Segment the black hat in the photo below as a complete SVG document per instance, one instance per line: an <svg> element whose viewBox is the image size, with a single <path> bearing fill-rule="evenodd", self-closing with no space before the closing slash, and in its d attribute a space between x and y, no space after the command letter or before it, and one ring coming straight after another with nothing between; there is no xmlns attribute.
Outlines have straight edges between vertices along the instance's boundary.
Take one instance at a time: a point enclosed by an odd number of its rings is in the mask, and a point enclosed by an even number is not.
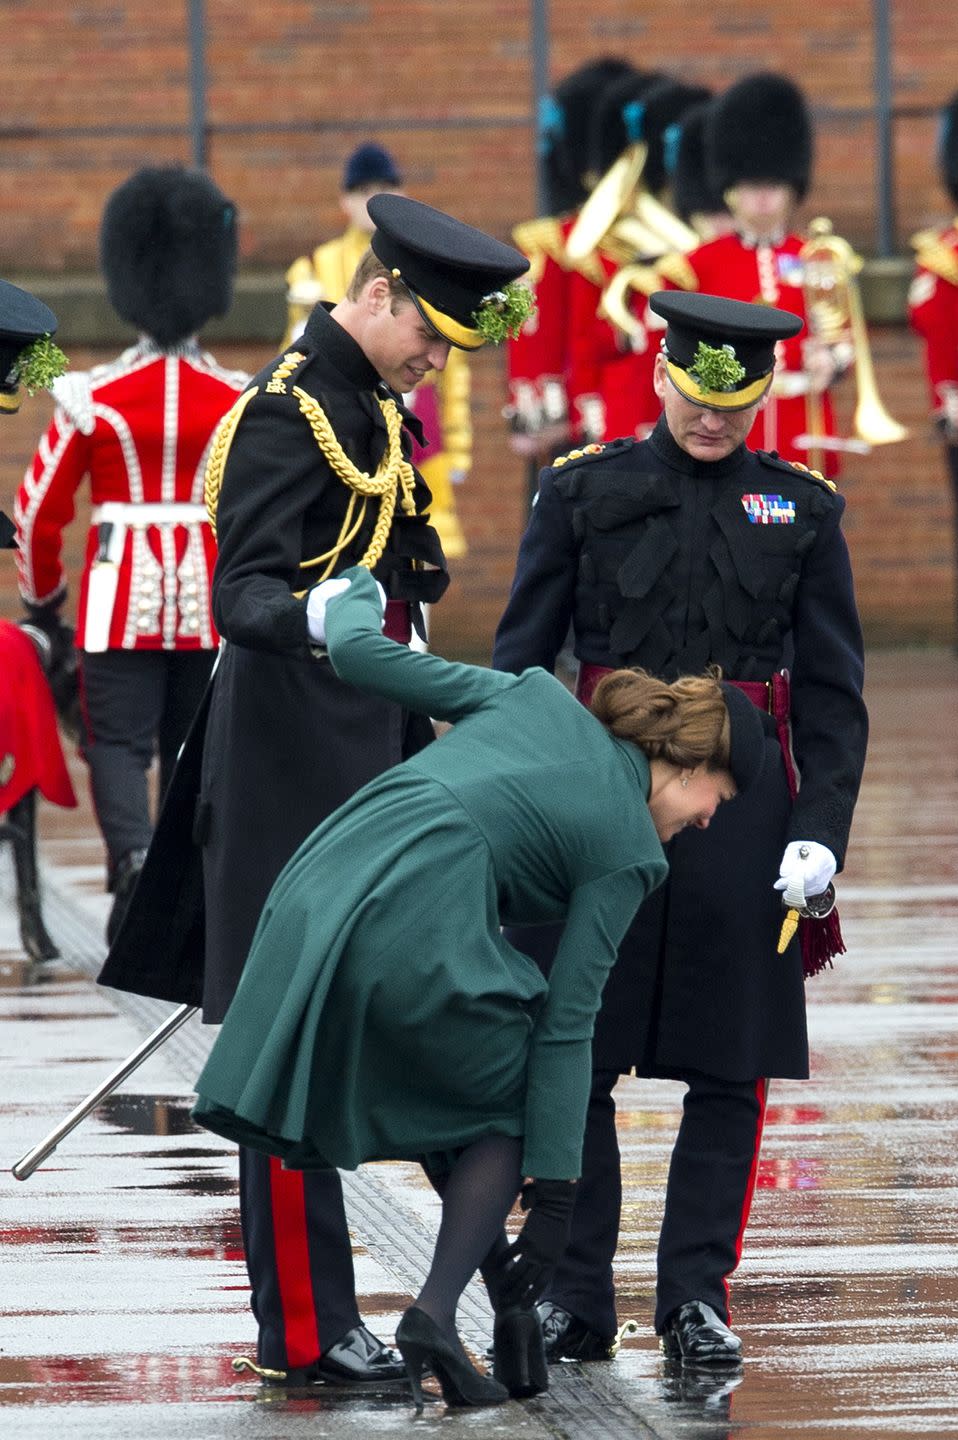
<svg viewBox="0 0 958 1440"><path fill-rule="evenodd" d="M805 197L810 180L813 146L811 118L803 94L795 84L785 76L773 73L759 73L744 78L718 97L709 115L705 134L706 154L716 187L722 192L740 182L776 182L791 185L799 200Z"/></svg>
<svg viewBox="0 0 958 1440"><path fill-rule="evenodd" d="M376 228L369 243L382 264L404 283L418 309L442 339L463 350L477 350L489 336L476 312L499 309L505 299L504 288L530 268L528 259L516 249L432 207L402 195L384 194L370 198L368 212Z"/></svg>
<svg viewBox="0 0 958 1440"><path fill-rule="evenodd" d="M593 113L606 88L621 77L631 75L634 68L626 61L606 56L587 63L562 79L551 94L543 98L539 108L537 145L544 171L550 212L559 213L577 208L586 199L589 188L585 178L591 163L590 150Z"/></svg>
<svg viewBox="0 0 958 1440"><path fill-rule="evenodd" d="M728 682L720 682L729 717L730 725L730 770L738 792L743 793L758 779L763 769L765 745L765 733L760 711L741 689Z"/></svg>
<svg viewBox="0 0 958 1440"><path fill-rule="evenodd" d="M111 302L120 316L148 334L162 346L169 346L195 333L211 316L222 315L230 308L237 247L235 206L204 173L175 166L140 169L112 193L105 208L100 234L100 260Z"/></svg>
<svg viewBox="0 0 958 1440"><path fill-rule="evenodd" d="M942 109L940 119L939 146L939 158L944 185L954 203L958 205L958 93L956 93Z"/></svg>
<svg viewBox="0 0 958 1440"><path fill-rule="evenodd" d="M673 158L669 155L670 137L666 131L666 166L671 169L672 195L676 211L682 219L689 223L695 214L713 214L727 209L722 193L714 184L706 164L704 141L704 129L711 101L694 106L686 111L678 125ZM669 166L670 157L674 162Z"/></svg>
<svg viewBox="0 0 958 1440"><path fill-rule="evenodd" d="M643 129L644 106L643 102L646 95L666 79L664 73L635 71L625 73L607 85L599 96L593 109L589 142L589 167L594 179L601 178L629 144L644 138Z"/></svg>
<svg viewBox="0 0 958 1440"><path fill-rule="evenodd" d="M35 341L46 335L51 335L57 330L57 318L48 306L28 292L10 283L0 280L0 413L14 413L19 407L18 382L18 363L23 351Z"/></svg>
<svg viewBox="0 0 958 1440"><path fill-rule="evenodd" d="M668 322L662 345L671 382L683 397L706 408L729 411L743 410L756 403L764 394L775 363L775 341L797 335L804 322L791 312L764 305L751 304L707 294L668 291L654 293L649 300L649 307Z"/></svg>
<svg viewBox="0 0 958 1440"><path fill-rule="evenodd" d="M368 142L357 147L348 158L343 171L342 188L346 191L377 184L383 187L399 187L402 183L402 176L391 153L379 144Z"/></svg>
<svg viewBox="0 0 958 1440"><path fill-rule="evenodd" d="M665 79L648 91L643 100L642 137L647 146L647 156L643 172L643 184L654 195L660 195L670 177L666 154L667 137L673 126L679 124L689 109L711 99L711 91L701 86L692 86Z"/></svg>

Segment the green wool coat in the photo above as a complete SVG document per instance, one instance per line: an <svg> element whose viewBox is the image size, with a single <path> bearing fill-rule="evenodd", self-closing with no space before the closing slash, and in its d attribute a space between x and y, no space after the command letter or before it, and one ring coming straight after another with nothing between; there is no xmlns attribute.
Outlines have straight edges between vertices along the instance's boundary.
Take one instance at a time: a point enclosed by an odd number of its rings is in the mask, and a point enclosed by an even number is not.
<svg viewBox="0 0 958 1440"><path fill-rule="evenodd" d="M537 668L516 676L415 653L382 636L379 596L369 572L356 568L349 591L329 602L326 625L329 659L343 681L455 725L434 744L366 785L312 834L281 873L267 900L237 992L197 1086L196 1119L208 1129L279 1156L290 1166L354 1168L362 1162L454 1150L493 1132L524 1137L523 1172L538 1178L569 1179L579 1176L596 1010L618 945L642 900L666 875L667 865L647 807L649 765L639 748L614 738L551 674ZM563 920L566 928L549 980L502 937L500 926ZM314 764L323 765L323 736L318 729Z"/></svg>

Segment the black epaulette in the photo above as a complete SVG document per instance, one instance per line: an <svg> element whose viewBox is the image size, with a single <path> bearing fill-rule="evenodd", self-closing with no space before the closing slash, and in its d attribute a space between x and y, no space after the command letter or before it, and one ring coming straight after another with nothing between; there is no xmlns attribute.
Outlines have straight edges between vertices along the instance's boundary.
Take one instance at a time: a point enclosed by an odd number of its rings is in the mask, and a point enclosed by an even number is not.
<svg viewBox="0 0 958 1440"><path fill-rule="evenodd" d="M558 469L577 462L592 460L601 454L607 458L617 454L621 454L625 449L630 448L636 443L632 438L627 437L607 442L593 442L557 457L551 463L553 468Z"/></svg>
<svg viewBox="0 0 958 1440"><path fill-rule="evenodd" d="M775 451L766 451L762 450L755 452L757 457L764 463L774 468L794 474L799 474L810 480L814 481L831 493L837 493L837 486L835 482L828 478L819 471L813 470L800 462L786 460Z"/></svg>
<svg viewBox="0 0 958 1440"><path fill-rule="evenodd" d="M273 371L269 380L264 388L264 393L273 394L288 394L288 380L293 373L307 358L305 354L295 350L290 350L285 353L282 359Z"/></svg>

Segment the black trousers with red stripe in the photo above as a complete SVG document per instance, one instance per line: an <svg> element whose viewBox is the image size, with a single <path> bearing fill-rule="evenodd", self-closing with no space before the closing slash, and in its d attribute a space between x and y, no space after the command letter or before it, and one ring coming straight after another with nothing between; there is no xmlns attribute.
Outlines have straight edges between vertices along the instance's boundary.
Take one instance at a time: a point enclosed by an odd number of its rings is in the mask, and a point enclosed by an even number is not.
<svg viewBox="0 0 958 1440"><path fill-rule="evenodd" d="M251 1285L251 1306L259 1327L258 1362L271 1370L308 1367L361 1321L356 1303L351 1244L346 1222L340 1177L336 1171L285 1171L278 1159L244 1147L240 1148L240 1209L247 1266Z"/></svg>
<svg viewBox="0 0 958 1440"><path fill-rule="evenodd" d="M737 1267L753 1194L767 1097L767 1081L734 1082L690 1071L674 1076L687 1084L681 1123L672 1155L657 1256L656 1330L661 1332L670 1314L686 1301L703 1300L730 1324L728 1278ZM618 1241L621 1201L620 1159L612 1091L620 1076L614 1070L594 1073L571 1241L545 1298L571 1312L600 1335L611 1336L617 1327L612 1263Z"/></svg>

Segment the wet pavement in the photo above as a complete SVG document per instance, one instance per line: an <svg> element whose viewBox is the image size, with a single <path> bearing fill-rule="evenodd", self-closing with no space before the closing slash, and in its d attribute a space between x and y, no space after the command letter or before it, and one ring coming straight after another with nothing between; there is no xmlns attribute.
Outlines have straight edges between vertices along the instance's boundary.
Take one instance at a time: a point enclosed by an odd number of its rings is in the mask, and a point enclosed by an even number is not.
<svg viewBox="0 0 958 1440"><path fill-rule="evenodd" d="M42 808L46 919L64 958L31 967L18 949L9 854L0 850L0 1233L0 1434L22 1437L240 1437L250 1440L390 1433L440 1426L445 1440L488 1436L724 1440L740 1433L758 1440L958 1435L958 708L958 660L943 652L882 653L870 657L868 694L874 735L840 901L848 953L808 987L814 1077L809 1082L773 1082L755 1205L733 1294L734 1324L746 1344L746 1363L729 1379L667 1372L651 1331L654 1248L681 1087L626 1079L618 1091L626 1202L617 1273L621 1322L634 1316L639 1327L611 1364L554 1366L549 1395L484 1412L455 1413L436 1402L416 1420L405 1396L325 1392L295 1399L233 1372L232 1360L255 1349L235 1205L235 1159L230 1147L190 1123L191 1087L210 1035L192 1020L25 1182L13 1180L9 1166L59 1122L170 1010L95 987L108 901L102 892L102 849L85 802L76 813ZM373 1165L345 1178L363 1315L378 1334L390 1336L423 1271L438 1217L435 1199L415 1165ZM479 1355L492 1328L481 1288L473 1286L460 1311L464 1338Z"/></svg>

